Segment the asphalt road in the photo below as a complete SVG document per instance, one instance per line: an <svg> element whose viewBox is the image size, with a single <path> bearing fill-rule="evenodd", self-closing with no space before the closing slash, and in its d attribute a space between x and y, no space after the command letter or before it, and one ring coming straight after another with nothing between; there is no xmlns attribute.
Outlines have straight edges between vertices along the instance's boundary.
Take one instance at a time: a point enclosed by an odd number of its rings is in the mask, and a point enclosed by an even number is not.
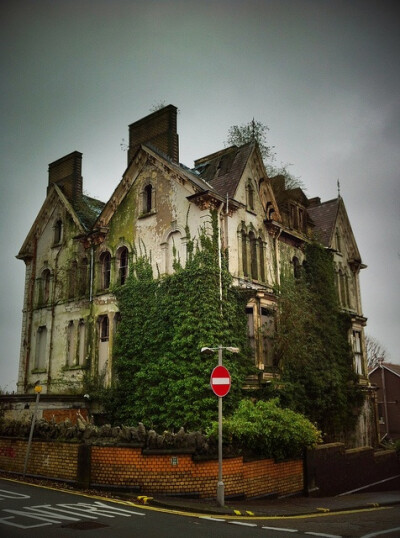
<svg viewBox="0 0 400 538"><path fill-rule="evenodd" d="M196 538L200 537L217 538L259 538L283 538L298 536L373 538L382 536L388 538L400 537L400 507L373 508L356 512L332 513L289 518L244 518L209 516L202 514L190 514L144 506L123 501L112 501L97 497L0 479L0 537L61 538L70 536L76 538L81 534L85 537L130 538L140 537L149 538Z"/></svg>

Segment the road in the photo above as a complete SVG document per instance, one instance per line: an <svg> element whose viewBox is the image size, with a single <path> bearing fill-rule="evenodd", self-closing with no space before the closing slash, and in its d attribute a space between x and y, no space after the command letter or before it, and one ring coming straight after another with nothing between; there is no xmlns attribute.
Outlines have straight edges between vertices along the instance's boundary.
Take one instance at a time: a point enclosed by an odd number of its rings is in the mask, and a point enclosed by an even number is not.
<svg viewBox="0 0 400 538"><path fill-rule="evenodd" d="M244 518L208 516L203 514L191 514L170 510L165 510L122 501L112 501L97 497L61 490L47 488L0 478L0 538L26 537L35 538L72 537L77 538L77 531L83 531L83 537L132 538L138 537L151 538L198 538L203 537L234 538L238 537L245 538L284 538L296 536L318 536L326 538L338 537L373 538L381 536L392 538L400 536L400 507L373 508L352 513L348 512L324 514L289 518Z"/></svg>

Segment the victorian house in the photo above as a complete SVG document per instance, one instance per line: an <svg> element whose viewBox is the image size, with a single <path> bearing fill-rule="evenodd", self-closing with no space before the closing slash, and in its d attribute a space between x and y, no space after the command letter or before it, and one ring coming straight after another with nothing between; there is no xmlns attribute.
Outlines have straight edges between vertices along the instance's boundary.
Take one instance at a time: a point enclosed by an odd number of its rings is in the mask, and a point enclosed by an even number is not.
<svg viewBox="0 0 400 538"><path fill-rule="evenodd" d="M26 270L18 391L20 395L33 393L35 384L40 383L48 400L59 398L59 407L65 406L69 397L82 398L84 375L98 376L106 386L111 382L113 342L119 321L118 305L112 291L115 284L125 284L134 251L143 247L150 253L155 274L167 274L173 271L174 254L185 264L187 232L194 238L212 210L218 211L222 247L228 254L230 271L234 278L234 285L254 290L247 307L249 336L258 373L247 380L252 388L267 382L274 374L271 340L275 329L277 297L275 291L282 273L297 275L304 260L303 245L313 237L332 251L337 271L337 284L341 307L352 315L352 331L349 335L354 351L354 365L362 385L368 386L365 358L363 328L365 324L360 301L359 272L363 267L342 198L322 203L318 198L308 199L300 188L286 190L284 177L268 178L257 144L252 142L240 147L233 146L196 160L192 169L179 163L179 145L177 129L177 109L170 105L130 125L127 168L110 199L105 203L82 194L82 154L76 151L50 164L46 199L18 255L25 262Z"/></svg>

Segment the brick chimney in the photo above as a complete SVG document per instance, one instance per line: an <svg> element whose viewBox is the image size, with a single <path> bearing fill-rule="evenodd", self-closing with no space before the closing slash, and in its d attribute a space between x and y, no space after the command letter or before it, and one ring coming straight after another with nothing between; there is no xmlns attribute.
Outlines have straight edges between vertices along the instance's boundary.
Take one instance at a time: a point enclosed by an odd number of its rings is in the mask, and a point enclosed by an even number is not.
<svg viewBox="0 0 400 538"><path fill-rule="evenodd" d="M128 165L139 145L143 143L147 143L151 144L168 156L175 162L179 162L179 143L177 131L177 109L174 105L169 105L133 123L129 127L129 138Z"/></svg>
<svg viewBox="0 0 400 538"><path fill-rule="evenodd" d="M83 181L81 173L82 161L82 153L75 151L49 164L48 171L49 176L47 192L49 192L50 187L54 184L61 188L61 189L69 201L73 203L79 201L82 196L82 185Z"/></svg>

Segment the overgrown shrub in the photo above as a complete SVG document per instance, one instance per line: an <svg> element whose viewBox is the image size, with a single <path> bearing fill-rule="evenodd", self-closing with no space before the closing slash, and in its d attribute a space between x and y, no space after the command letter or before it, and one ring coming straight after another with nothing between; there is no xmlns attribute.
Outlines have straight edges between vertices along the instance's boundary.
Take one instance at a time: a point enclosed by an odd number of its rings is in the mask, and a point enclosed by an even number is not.
<svg viewBox="0 0 400 538"><path fill-rule="evenodd" d="M248 399L241 401L237 409L230 418L223 420L223 434L225 443L241 449L244 454L256 455L279 460L301 457L305 448L313 446L321 441L321 433L309 420L302 415L289 409L284 409L279 406L278 399L254 402ZM218 433L218 423L215 421L207 433L212 437L216 437Z"/></svg>

